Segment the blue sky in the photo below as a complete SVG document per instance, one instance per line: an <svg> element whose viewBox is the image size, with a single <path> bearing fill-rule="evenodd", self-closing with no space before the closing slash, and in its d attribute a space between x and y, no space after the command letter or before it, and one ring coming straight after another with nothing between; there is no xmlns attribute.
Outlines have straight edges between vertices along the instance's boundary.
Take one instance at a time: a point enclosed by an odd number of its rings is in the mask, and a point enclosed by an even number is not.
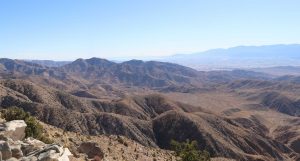
<svg viewBox="0 0 300 161"><path fill-rule="evenodd" d="M118 58L135 58L164 56L173 54L197 52L213 48L224 48L241 45L256 45L300 43L300 0L295 0L0 0L0 57L27 59L39 59L72 60L78 58L98 57L111 59Z"/></svg>

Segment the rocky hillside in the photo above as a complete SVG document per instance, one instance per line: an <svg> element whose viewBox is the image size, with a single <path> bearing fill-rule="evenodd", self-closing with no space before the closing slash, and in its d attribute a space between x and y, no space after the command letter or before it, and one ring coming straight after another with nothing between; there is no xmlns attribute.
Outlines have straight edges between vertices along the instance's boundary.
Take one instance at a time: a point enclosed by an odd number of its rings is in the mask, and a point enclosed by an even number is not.
<svg viewBox="0 0 300 161"><path fill-rule="evenodd" d="M288 83L284 81L282 82L277 79L274 81L270 81L250 80L234 81L227 86L242 95L243 95L250 100L256 100L262 105L269 108L277 111L283 113L293 116L300 116L300 99L296 96L300 93L300 88L299 84L293 83Z"/></svg>
<svg viewBox="0 0 300 161"><path fill-rule="evenodd" d="M26 124L23 120L14 120L8 122L2 119L0 125L0 145L1 159L6 160L18 160L23 161L27 160L48 161L70 161L93 160L97 161L104 160L127 160L136 161L140 160L151 161L156 160L160 161L167 160L171 161L176 159L173 152L154 148L145 147L131 140L121 136L90 136L69 132L65 132L64 130L42 123L45 135L54 143L50 144L47 144L31 137L25 138Z"/></svg>
<svg viewBox="0 0 300 161"><path fill-rule="evenodd" d="M57 143L64 146L69 148L72 154L74 154L74 160L83 160L87 158L93 158L97 153L102 155L104 160L112 160L119 161L117 160L138 161L142 160L145 161L154 161L152 160L163 161L167 160L171 161L175 161L175 157L173 152L156 148L144 146L132 140L122 136L114 135L99 135L95 136L83 135L79 133L69 132L43 123L46 135L52 140Z"/></svg>
<svg viewBox="0 0 300 161"><path fill-rule="evenodd" d="M77 150L83 139L87 142L81 146L99 149L100 142L110 140L117 148L113 151L108 144L101 150L104 154L114 153L107 158L118 160L125 158L131 160L135 157L147 159L169 160L173 157L168 151L163 151L158 148L171 149L170 143L172 139L182 142L188 139L197 141L200 150L206 150L214 157L224 157L239 160L299 160L298 142L300 134L299 130L299 102L300 86L294 82L273 78L261 73L240 70L226 71L201 72L174 64L158 62L146 62L134 60L122 63L116 63L102 59L93 58L85 60L80 59L61 67L47 67L17 60L0 59L0 108L5 109L15 106L28 112L49 126L55 133L48 134L52 139L67 146L75 157L83 157L76 154L85 149ZM96 143L90 143L89 138L100 141ZM142 150L134 150L130 147L142 148ZM78 140L71 140L76 137L83 138ZM127 146L120 140L126 140ZM124 150L128 145L129 151Z"/></svg>
<svg viewBox="0 0 300 161"><path fill-rule="evenodd" d="M138 96L130 97L118 100L104 101L96 99L89 99L78 97L72 95L55 89L51 89L28 82L19 80L1 82L1 106L5 108L12 106L17 106L29 112L37 117L42 121L65 130L80 133L86 135L117 135L124 136L133 140L144 146L170 149L169 143L171 139L182 141L189 139L197 140L201 149L206 149L215 157L228 157L240 160L258 159L267 160L285 160L299 157L298 154L288 146L265 135L267 130L264 126L257 124L256 120L242 118L240 119L231 119L217 115L201 107L193 106L186 104L172 101L160 95L155 94L143 96Z"/></svg>

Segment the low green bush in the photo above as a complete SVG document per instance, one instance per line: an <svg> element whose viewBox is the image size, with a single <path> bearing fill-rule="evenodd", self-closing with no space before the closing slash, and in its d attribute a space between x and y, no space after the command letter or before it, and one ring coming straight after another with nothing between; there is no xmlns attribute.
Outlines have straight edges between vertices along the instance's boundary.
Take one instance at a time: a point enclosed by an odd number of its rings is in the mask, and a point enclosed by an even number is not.
<svg viewBox="0 0 300 161"><path fill-rule="evenodd" d="M192 141L186 140L186 142L183 142L181 143L174 140L172 140L170 144L171 144L172 150L174 150L176 154L176 156L180 158L180 161L210 161L210 154L206 151L202 151L198 150L198 145L197 141Z"/></svg>
<svg viewBox="0 0 300 161"><path fill-rule="evenodd" d="M5 109L1 110L2 117L7 121L18 120L24 120L29 117L30 117L30 114L25 112L23 109L16 107L12 107Z"/></svg>
<svg viewBox="0 0 300 161"><path fill-rule="evenodd" d="M25 121L27 125L25 132L26 132L26 137L40 138L42 135L43 128L41 124L33 117L31 116L27 117L29 118L25 118Z"/></svg>

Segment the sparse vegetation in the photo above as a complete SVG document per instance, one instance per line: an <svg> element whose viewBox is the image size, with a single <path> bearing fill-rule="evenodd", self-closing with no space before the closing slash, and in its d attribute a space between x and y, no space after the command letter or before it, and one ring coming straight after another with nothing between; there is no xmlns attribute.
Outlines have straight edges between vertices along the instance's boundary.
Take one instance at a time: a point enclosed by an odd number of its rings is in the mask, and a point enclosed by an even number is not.
<svg viewBox="0 0 300 161"><path fill-rule="evenodd" d="M3 117L6 121L19 120L24 120L27 125L26 129L25 130L26 137L32 137L40 140L48 144L53 142L52 140L47 137L43 135L43 128L41 124L32 116L28 113L23 110L23 109L16 107L12 107L5 109L1 110L1 113Z"/></svg>
<svg viewBox="0 0 300 161"><path fill-rule="evenodd" d="M175 152L177 157L178 156L180 159L180 161L210 161L210 156L208 152L206 151L202 151L198 150L197 141L192 141L186 140L186 142L183 142L181 143L174 140L172 140L171 143L172 148Z"/></svg>
<svg viewBox="0 0 300 161"><path fill-rule="evenodd" d="M128 147L128 143L122 138L123 137L117 136L117 141L127 147Z"/></svg>

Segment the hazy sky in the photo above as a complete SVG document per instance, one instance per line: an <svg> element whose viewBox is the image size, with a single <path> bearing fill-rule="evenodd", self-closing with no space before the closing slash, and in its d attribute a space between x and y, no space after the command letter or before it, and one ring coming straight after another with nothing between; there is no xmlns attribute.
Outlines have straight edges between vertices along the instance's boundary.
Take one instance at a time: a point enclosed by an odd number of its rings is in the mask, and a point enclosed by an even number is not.
<svg viewBox="0 0 300 161"><path fill-rule="evenodd" d="M173 54L195 52L213 48L226 47L241 45L252 45L300 43L300 0L295 0L0 0L0 57L4 57L24 59L40 59L71 60L79 57L83 58L96 57L107 58L134 57L163 56Z"/></svg>

